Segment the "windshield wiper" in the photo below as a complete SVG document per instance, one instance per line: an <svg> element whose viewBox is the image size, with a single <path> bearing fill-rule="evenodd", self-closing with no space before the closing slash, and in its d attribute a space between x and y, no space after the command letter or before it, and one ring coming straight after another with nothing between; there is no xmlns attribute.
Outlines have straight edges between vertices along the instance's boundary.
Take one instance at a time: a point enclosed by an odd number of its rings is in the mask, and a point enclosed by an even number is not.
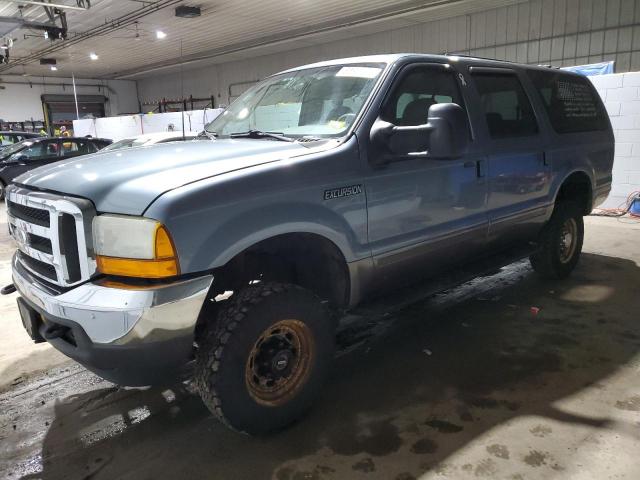
<svg viewBox="0 0 640 480"><path fill-rule="evenodd" d="M249 130L245 132L240 132L232 133L228 136L231 138L249 138L254 139L271 138L276 139L280 141L290 142L294 142L295 139L285 136L281 133L275 132L268 132L257 130Z"/></svg>
<svg viewBox="0 0 640 480"><path fill-rule="evenodd" d="M210 132L205 129L206 130L204 130L198 134L198 137L202 137L205 136L211 140L217 140L217 134L213 132Z"/></svg>

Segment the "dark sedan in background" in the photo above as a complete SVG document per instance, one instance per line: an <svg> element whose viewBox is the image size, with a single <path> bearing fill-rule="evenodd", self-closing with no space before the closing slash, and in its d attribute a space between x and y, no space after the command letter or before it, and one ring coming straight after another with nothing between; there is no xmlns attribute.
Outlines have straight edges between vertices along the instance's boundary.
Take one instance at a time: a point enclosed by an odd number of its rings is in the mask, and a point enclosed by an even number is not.
<svg viewBox="0 0 640 480"><path fill-rule="evenodd" d="M77 138L73 137L57 138L44 138L40 137L25 140L9 146L0 151L0 201L4 198L6 186L11 183L14 178L34 168L72 157L94 153L110 144L111 140L95 138Z"/></svg>
<svg viewBox="0 0 640 480"><path fill-rule="evenodd" d="M37 133L32 132L12 131L4 131L0 130L0 155L2 155L2 151L6 148L14 144L27 139L33 139L41 137L41 135Z"/></svg>

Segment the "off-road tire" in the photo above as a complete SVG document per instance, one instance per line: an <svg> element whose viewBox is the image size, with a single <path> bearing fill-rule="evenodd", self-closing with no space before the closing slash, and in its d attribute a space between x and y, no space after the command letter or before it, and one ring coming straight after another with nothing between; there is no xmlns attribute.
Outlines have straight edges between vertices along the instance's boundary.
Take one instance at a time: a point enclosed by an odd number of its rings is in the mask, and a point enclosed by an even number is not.
<svg viewBox="0 0 640 480"><path fill-rule="evenodd" d="M203 401L210 411L226 425L237 431L254 435L262 435L282 429L299 419L307 412L323 385L333 358L335 343L335 324L321 300L311 292L295 285L276 283L259 283L247 287L231 297L228 304L218 312L217 321L213 322L205 329L199 342L196 359L195 382ZM295 319L303 323L313 339L313 354L305 380L295 391L295 395L281 405L266 405L257 401L250 391L245 375L249 356L254 352L258 339L275 324L290 319Z"/></svg>
<svg viewBox="0 0 640 480"><path fill-rule="evenodd" d="M583 245L584 233L583 211L576 202L567 201L557 204L550 219L540 233L538 250L530 256L531 265L538 275L545 279L561 279L566 277L571 273L578 263ZM575 247L572 254L563 263L562 256L561 237L563 233L563 227L567 221L572 219L575 224L576 229L575 236Z"/></svg>

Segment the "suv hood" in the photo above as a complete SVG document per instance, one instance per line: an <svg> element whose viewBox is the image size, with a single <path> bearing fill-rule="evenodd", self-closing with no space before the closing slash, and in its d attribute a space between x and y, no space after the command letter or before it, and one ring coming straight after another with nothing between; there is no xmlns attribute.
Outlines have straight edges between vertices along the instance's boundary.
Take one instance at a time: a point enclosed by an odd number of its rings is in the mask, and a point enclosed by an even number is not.
<svg viewBox="0 0 640 480"><path fill-rule="evenodd" d="M99 212L106 212L139 215L160 195L168 191L198 180L307 153L309 149L297 143L250 139L234 139L206 140L161 144L93 154L59 162L32 170L16 178L14 182L28 187L59 192L92 200Z"/></svg>

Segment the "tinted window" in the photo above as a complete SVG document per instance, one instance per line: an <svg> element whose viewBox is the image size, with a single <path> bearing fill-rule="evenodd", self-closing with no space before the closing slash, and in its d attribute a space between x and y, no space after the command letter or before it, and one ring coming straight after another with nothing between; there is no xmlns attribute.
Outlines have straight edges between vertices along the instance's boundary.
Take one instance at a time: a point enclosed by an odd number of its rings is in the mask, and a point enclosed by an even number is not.
<svg viewBox="0 0 640 480"><path fill-rule="evenodd" d="M21 151L20 155L29 160L33 160L38 159L56 156L58 155L58 146L57 141L45 142L38 142L34 144L30 147Z"/></svg>
<svg viewBox="0 0 640 480"><path fill-rule="evenodd" d="M532 106L519 80L515 75L507 74L488 74L482 73L473 75L478 91L491 137L495 139L533 135L539 132Z"/></svg>
<svg viewBox="0 0 640 480"><path fill-rule="evenodd" d="M13 134L8 134L4 133L6 134L0 134L0 145L2 146L11 145L20 141L24 139Z"/></svg>
<svg viewBox="0 0 640 480"><path fill-rule="evenodd" d="M63 149L62 151L62 155L69 156L77 156L91 153L95 150L89 147L89 142L85 140L64 140L62 144Z"/></svg>
<svg viewBox="0 0 640 480"><path fill-rule="evenodd" d="M606 113L598 99L598 95L588 79L553 71L527 71L536 89L540 94L551 124L555 131L559 133L570 133L603 130L607 129Z"/></svg>
<svg viewBox="0 0 640 480"><path fill-rule="evenodd" d="M462 99L453 73L442 69L424 67L411 69L400 81L385 104L382 117L385 120L396 125L412 126L426 124L428 119L428 111L431 106L438 103L454 103L463 106Z"/></svg>

